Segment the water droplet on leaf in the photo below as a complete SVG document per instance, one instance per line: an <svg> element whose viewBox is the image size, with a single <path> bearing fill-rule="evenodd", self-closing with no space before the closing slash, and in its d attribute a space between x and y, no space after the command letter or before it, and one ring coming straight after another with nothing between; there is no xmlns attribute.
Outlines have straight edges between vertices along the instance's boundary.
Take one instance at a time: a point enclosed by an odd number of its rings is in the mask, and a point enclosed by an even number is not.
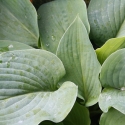
<svg viewBox="0 0 125 125"><path fill-rule="evenodd" d="M41 18L41 15L39 13L38 15L38 20L42 19Z"/></svg>
<svg viewBox="0 0 125 125"><path fill-rule="evenodd" d="M56 38L55 37L55 36L52 35L51 37L54 42Z"/></svg>
<svg viewBox="0 0 125 125"><path fill-rule="evenodd" d="M121 89L122 91L125 90L125 87L122 87Z"/></svg>
<svg viewBox="0 0 125 125"><path fill-rule="evenodd" d="M13 45L9 45L8 47L9 49L13 48Z"/></svg>
<svg viewBox="0 0 125 125"><path fill-rule="evenodd" d="M106 98L106 102L107 101L111 100L111 96L109 96Z"/></svg>
<svg viewBox="0 0 125 125"><path fill-rule="evenodd" d="M49 45L50 44L46 44L47 48Z"/></svg>

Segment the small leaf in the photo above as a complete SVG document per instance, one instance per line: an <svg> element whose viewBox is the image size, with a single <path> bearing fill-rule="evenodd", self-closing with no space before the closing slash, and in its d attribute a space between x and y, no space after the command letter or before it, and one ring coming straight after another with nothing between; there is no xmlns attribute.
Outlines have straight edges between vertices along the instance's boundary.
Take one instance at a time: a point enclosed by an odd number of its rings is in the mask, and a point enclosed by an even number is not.
<svg viewBox="0 0 125 125"><path fill-rule="evenodd" d="M77 85L78 85L79 92L79 96L80 98L85 100L86 106L89 106L95 104L98 100L99 95L101 91L101 86L98 78L101 66L100 65L98 61L94 50L91 44L85 27L80 18L77 16L73 22L71 24L61 39L57 50L57 55L62 61L65 67L66 71L66 76L64 77L64 81L68 80L73 82Z"/></svg>
<svg viewBox="0 0 125 125"><path fill-rule="evenodd" d="M32 49L32 47L25 44L13 41L5 40L0 40L0 52L4 52L8 51L17 50L30 49Z"/></svg>
<svg viewBox="0 0 125 125"><path fill-rule="evenodd" d="M113 38L108 40L102 47L97 49L96 52L98 59L101 64L103 64L103 63L109 55L110 55L114 52L120 49L125 48L125 37L121 37L123 38Z"/></svg>
<svg viewBox="0 0 125 125"><path fill-rule="evenodd" d="M38 46L38 39L39 35L37 21L37 14L35 9L32 4L29 0L0 0L0 40L8 40L15 41L23 43L34 46Z"/></svg>
<svg viewBox="0 0 125 125"><path fill-rule="evenodd" d="M103 87L110 87L114 88L121 89L124 87L125 87L125 81L124 83L125 73L125 49L120 49L122 50L119 50L111 54L105 61L102 66L101 72L100 75L100 80Z"/></svg>
<svg viewBox="0 0 125 125"><path fill-rule="evenodd" d="M125 123L125 115L116 110L112 108L106 113L103 113L100 120L100 125L124 125Z"/></svg>
<svg viewBox="0 0 125 125"><path fill-rule="evenodd" d="M64 66L57 56L49 52L42 50L30 49L28 50L21 50L11 51L4 53L0 54L0 61L1 59L0 66L0 125L20 125L18 124L25 125L37 125L41 122L45 120L50 120L54 122L59 122L61 121L67 116L74 104L77 96L77 86L71 82L66 82L57 90L58 81L64 76L65 72Z"/></svg>
<svg viewBox="0 0 125 125"><path fill-rule="evenodd" d="M71 23L77 15L78 13L80 17L86 28L88 33L89 33L90 29L89 22L88 22L86 6L84 1L82 0L55 0L53 1L52 1L42 5L41 6L38 10L38 20L40 35L42 43L43 48L50 51L54 53L56 53L57 47L61 38Z"/></svg>
<svg viewBox="0 0 125 125"><path fill-rule="evenodd" d="M108 39L117 37L121 37L125 36L125 0L91 0L91 1L88 8L88 16L90 24L91 29L90 36L93 42L94 41L98 46L102 46Z"/></svg>
<svg viewBox="0 0 125 125"><path fill-rule="evenodd" d="M112 107L116 109L122 113L125 114L125 91L123 91L111 88L105 88L102 92L99 98L99 106L103 112L108 112L108 110Z"/></svg>

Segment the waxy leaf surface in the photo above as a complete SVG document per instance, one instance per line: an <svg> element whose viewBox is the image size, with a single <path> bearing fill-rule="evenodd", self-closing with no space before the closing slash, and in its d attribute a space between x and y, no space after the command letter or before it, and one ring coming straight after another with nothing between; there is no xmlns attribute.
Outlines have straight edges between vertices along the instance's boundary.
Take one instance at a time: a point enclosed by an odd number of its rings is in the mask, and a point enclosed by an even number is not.
<svg viewBox="0 0 125 125"><path fill-rule="evenodd" d="M88 16L90 24L91 30L90 36L93 42L94 41L98 46L102 46L108 39L117 37L121 37L125 36L125 0L91 0L91 1L88 8Z"/></svg>
<svg viewBox="0 0 125 125"><path fill-rule="evenodd" d="M86 6L83 0L56 0L42 5L41 6L38 10L38 20L40 35L42 43L42 47L47 50L52 51L50 52L56 53L57 47L61 38L69 26L77 15L78 13L80 17L86 28L88 33L89 33L90 27L88 21L87 15Z"/></svg>
<svg viewBox="0 0 125 125"><path fill-rule="evenodd" d="M17 50L30 49L32 49L32 47L26 44L25 44L18 42L7 40L0 40L0 53L3 52Z"/></svg>
<svg viewBox="0 0 125 125"><path fill-rule="evenodd" d="M116 109L122 113L125 114L125 91L121 90L119 90L111 88L105 88L102 92L99 98L99 106L103 112L108 112L108 110L112 107Z"/></svg>
<svg viewBox="0 0 125 125"><path fill-rule="evenodd" d="M38 40L39 34L38 29L37 18L37 14L35 9L31 3L30 0L0 0L0 40L8 40L15 41L23 43L34 46L38 46Z"/></svg>
<svg viewBox="0 0 125 125"><path fill-rule="evenodd" d="M125 87L125 49L121 49L111 54L105 61L102 66L100 76L100 80L103 87L109 87L119 89L121 89Z"/></svg>
<svg viewBox="0 0 125 125"><path fill-rule="evenodd" d="M112 108L106 113L103 113L100 119L100 124L98 125L124 125L125 123L125 115L116 110Z"/></svg>
<svg viewBox="0 0 125 125"><path fill-rule="evenodd" d="M70 26L69 27L61 39L57 50L57 55L62 61L64 65L66 70L66 74L64 80L68 80L73 82L77 85L78 85L79 92L79 96L80 98L85 100L86 105L89 106L95 104L98 100L99 95L101 90L101 86L98 78L101 66L100 65L98 61L94 50L91 44L85 27L83 23L79 17L77 16Z"/></svg>
<svg viewBox="0 0 125 125"><path fill-rule="evenodd" d="M59 122L61 121L67 116L74 104L77 96L77 86L71 82L65 82L57 91L58 82L63 76L65 74L65 70L63 65L59 58L53 54L49 52L42 50L31 49L27 50L19 50L11 51L4 53L0 54L0 125L36 125L45 120L50 120L54 122Z"/></svg>

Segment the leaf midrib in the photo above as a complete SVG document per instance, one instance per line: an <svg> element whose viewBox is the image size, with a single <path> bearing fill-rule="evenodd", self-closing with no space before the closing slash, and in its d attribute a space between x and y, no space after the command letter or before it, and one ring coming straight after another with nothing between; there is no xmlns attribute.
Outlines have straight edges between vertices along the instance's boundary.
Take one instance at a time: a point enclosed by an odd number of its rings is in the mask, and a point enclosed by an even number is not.
<svg viewBox="0 0 125 125"><path fill-rule="evenodd" d="M15 14L14 16L13 13L11 13L8 9L8 7L7 9L5 5L4 7L12 17L14 17L15 20L21 25L22 25L23 28L30 34L31 34L31 36L37 40L37 37L24 25L23 24L23 23L18 20L16 16L15 18Z"/></svg>

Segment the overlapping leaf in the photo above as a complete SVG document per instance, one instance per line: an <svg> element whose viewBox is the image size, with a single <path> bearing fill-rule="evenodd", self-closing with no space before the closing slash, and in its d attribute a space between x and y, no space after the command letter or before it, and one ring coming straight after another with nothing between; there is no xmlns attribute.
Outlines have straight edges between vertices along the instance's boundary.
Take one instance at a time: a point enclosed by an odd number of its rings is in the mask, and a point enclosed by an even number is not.
<svg viewBox="0 0 125 125"><path fill-rule="evenodd" d="M37 14L34 7L33 6L30 1L31 0L0 0L0 40L8 40L21 42L29 45L36 46L38 45L38 37L39 37L37 21Z"/></svg>
<svg viewBox="0 0 125 125"><path fill-rule="evenodd" d="M66 71L66 75L64 79L65 80L69 80L73 82L78 85L79 91L79 97L85 100L86 105L89 106L94 104L97 102L101 89L100 83L98 77L100 69L100 65L98 61L94 50L89 40L87 32L85 27L80 18L77 16L65 33L61 39L57 50L57 55L62 61L65 67Z"/></svg>
<svg viewBox="0 0 125 125"><path fill-rule="evenodd" d="M104 63L103 63L100 75L100 79L103 86L106 87L110 87L118 89L123 89L121 88L125 87L124 76L125 78L125 65L124 67L125 63L125 49L120 49L122 50L119 50L110 55Z"/></svg>
<svg viewBox="0 0 125 125"><path fill-rule="evenodd" d="M57 47L59 42L61 38L65 32L76 16L78 13L86 28L88 33L89 33L90 27L88 21L87 15L86 6L83 0L54 0L54 1L47 3L41 6L38 10L38 16L39 20L38 21L40 34L43 47L43 48L48 50L54 53L56 53Z"/></svg>
<svg viewBox="0 0 125 125"><path fill-rule="evenodd" d="M125 114L125 90L125 84L124 80L125 76L125 58L124 53L125 55L125 49L122 49L115 52L108 57L103 64L102 67L100 75L100 80L104 88L105 86L106 88L106 90L105 88L100 96L99 101L100 108L105 112L107 112L110 107L114 107L115 108L121 112Z"/></svg>
<svg viewBox="0 0 125 125"><path fill-rule="evenodd" d="M96 52L98 59L101 64L105 61L108 56L114 52L120 49L125 48L125 37L121 37L123 38L113 38L107 41L102 47L97 49Z"/></svg>
<svg viewBox="0 0 125 125"><path fill-rule="evenodd" d="M71 111L65 119L60 123L54 123L50 121L44 121L39 125L90 125L90 122L89 113L87 108L81 105L76 102Z"/></svg>
<svg viewBox="0 0 125 125"><path fill-rule="evenodd" d="M102 111L104 112L108 112L108 108L109 109L112 107L116 109L122 113L125 114L125 91L123 91L111 88L108 88L104 89L99 98L99 105Z"/></svg>
<svg viewBox="0 0 125 125"><path fill-rule="evenodd" d="M25 44L13 41L7 40L0 40L0 53L3 52L15 50L29 49L32 49L32 47Z"/></svg>
<svg viewBox="0 0 125 125"><path fill-rule="evenodd" d="M100 120L100 125L124 125L125 123L125 115L116 110L112 108L113 109L110 109L107 113L103 113Z"/></svg>
<svg viewBox="0 0 125 125"><path fill-rule="evenodd" d="M74 106L71 111L63 122L64 124L65 125L70 125L68 124L73 125L90 125L90 123L89 112L87 108L81 105L76 102Z"/></svg>
<svg viewBox="0 0 125 125"><path fill-rule="evenodd" d="M125 11L124 13L125 7L125 1L123 0L91 0L90 5L89 3L88 14L89 20L91 28L91 31L90 35L91 39L98 45L100 46L104 44L108 39L116 37L120 37L125 36Z"/></svg>
<svg viewBox="0 0 125 125"><path fill-rule="evenodd" d="M55 122L59 122L63 120L67 115L70 111L73 106L74 103L77 95L77 89L76 85L70 82L65 82L57 91L57 85L59 80L65 73L64 67L61 61L53 54L49 52L41 50L30 49L28 50L23 50L11 51L4 53L3 52L0 56L0 125L20 125L18 124L27 125L38 125L41 121L46 120L50 120Z"/></svg>

